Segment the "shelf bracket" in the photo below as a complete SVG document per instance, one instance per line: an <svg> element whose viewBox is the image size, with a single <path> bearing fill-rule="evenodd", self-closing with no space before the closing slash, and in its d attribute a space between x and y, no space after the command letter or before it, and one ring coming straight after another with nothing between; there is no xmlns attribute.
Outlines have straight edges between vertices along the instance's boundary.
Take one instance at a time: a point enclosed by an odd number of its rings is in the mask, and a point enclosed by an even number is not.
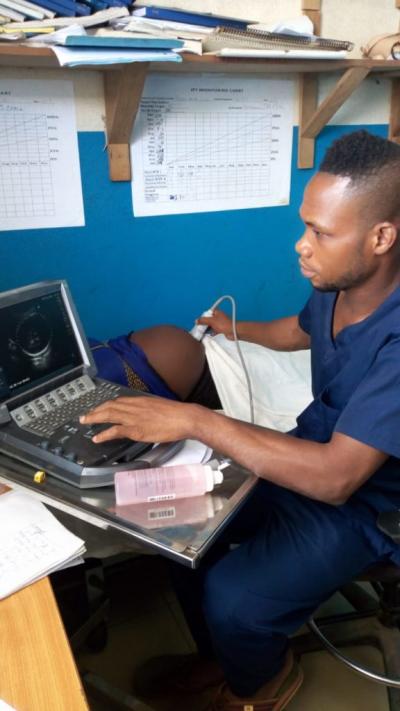
<svg viewBox="0 0 400 711"><path fill-rule="evenodd" d="M389 139L399 144L400 144L400 78L391 78L391 98L390 107L389 130Z"/></svg>
<svg viewBox="0 0 400 711"><path fill-rule="evenodd" d="M331 92L321 103L317 108L317 81L315 75L300 74L299 123L299 141L298 168L312 168L314 161L314 146L315 138L332 117L355 90L369 73L371 69L363 67L353 67L346 70L337 82Z"/></svg>
<svg viewBox="0 0 400 711"><path fill-rule="evenodd" d="M298 168L312 168L314 164L314 154L315 142L314 138L309 138L302 135L302 129L309 121L315 113L317 108L318 86L318 78L316 74L310 73L299 75L299 123L298 146Z"/></svg>
<svg viewBox="0 0 400 711"><path fill-rule="evenodd" d="M133 127L149 66L148 62L131 65L125 65L118 71L104 71L104 90L105 102L107 146L109 157L110 180L115 181L131 181L130 150L130 140Z"/></svg>
<svg viewBox="0 0 400 711"><path fill-rule="evenodd" d="M316 35L321 35L321 0L302 0L302 14L307 15L313 23L314 33Z"/></svg>

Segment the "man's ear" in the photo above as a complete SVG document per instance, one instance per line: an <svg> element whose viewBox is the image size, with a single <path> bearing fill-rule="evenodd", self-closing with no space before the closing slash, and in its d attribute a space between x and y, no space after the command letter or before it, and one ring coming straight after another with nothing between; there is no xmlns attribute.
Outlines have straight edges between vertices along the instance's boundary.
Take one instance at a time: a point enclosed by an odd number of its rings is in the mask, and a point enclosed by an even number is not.
<svg viewBox="0 0 400 711"><path fill-rule="evenodd" d="M390 222L382 222L375 225L372 231L374 254L381 255L387 253L397 241L398 229L396 225Z"/></svg>

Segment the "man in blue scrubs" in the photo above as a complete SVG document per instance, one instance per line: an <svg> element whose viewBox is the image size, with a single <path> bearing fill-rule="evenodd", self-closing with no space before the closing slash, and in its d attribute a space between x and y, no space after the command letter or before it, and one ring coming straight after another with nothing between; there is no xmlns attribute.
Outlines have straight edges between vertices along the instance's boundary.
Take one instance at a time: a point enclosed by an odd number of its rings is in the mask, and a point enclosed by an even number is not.
<svg viewBox="0 0 400 711"><path fill-rule="evenodd" d="M298 417L296 430L286 434L234 420L196 404L149 398L124 398L102 405L84 418L86 422L110 422L110 428L96 437L98 442L121 436L148 441L169 441L181 438L197 438L255 472L260 480L250 501L234 523L244 541L221 557L215 554L201 570L202 584L188 601L187 612L201 653L212 647L226 681L209 708L215 711L271 711L284 708L301 684L302 673L289 651L288 636L295 632L330 594L374 562L391 558L400 564L400 549L375 526L378 512L400 507L400 236L400 146L360 130L338 140L329 149L319 169L306 188L300 214L306 228L296 245L301 272L313 285L312 295L299 315L268 323L238 322L238 337L278 350L311 349L313 401ZM232 323L218 310L211 318L199 320L229 337ZM203 626L196 603L201 603L205 621Z"/></svg>

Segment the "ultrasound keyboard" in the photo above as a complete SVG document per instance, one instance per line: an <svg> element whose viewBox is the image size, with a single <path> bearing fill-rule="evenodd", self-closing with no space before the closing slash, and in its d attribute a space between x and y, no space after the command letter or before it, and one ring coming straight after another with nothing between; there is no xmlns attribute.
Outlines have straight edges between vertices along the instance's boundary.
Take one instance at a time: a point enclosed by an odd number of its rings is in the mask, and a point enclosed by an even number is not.
<svg viewBox="0 0 400 711"><path fill-rule="evenodd" d="M79 416L87 412L103 402L117 397L125 390L118 385L104 380L96 384L89 376L84 375L72 381L51 391L51 392L32 400L10 412L11 416L17 425L28 431L43 437L51 437L59 427L71 421L78 420Z"/></svg>
<svg viewBox="0 0 400 711"><path fill-rule="evenodd" d="M116 384L105 381L94 382L89 376L84 375L42 396L32 400L10 412L11 417L20 428L39 437L38 447L70 462L76 462L83 466L96 466L110 461L127 451L136 443L125 438L121 438L104 443L100 446L95 444L92 440L93 435L102 430L108 428L108 424L89 426L80 424L79 417L103 402L117 397L121 394L126 394L126 389Z"/></svg>

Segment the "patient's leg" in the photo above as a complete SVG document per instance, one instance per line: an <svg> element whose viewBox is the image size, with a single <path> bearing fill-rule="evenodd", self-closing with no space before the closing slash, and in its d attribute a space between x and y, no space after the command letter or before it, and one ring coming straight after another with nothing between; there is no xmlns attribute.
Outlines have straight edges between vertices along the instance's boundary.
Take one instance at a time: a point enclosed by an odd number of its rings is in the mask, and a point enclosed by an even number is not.
<svg viewBox="0 0 400 711"><path fill-rule="evenodd" d="M146 355L150 364L172 390L182 399L186 399L190 394L199 381L203 373L206 361L203 345L192 337L188 332L175 326L166 325L152 327L134 332L129 336L130 340L140 346Z"/></svg>

